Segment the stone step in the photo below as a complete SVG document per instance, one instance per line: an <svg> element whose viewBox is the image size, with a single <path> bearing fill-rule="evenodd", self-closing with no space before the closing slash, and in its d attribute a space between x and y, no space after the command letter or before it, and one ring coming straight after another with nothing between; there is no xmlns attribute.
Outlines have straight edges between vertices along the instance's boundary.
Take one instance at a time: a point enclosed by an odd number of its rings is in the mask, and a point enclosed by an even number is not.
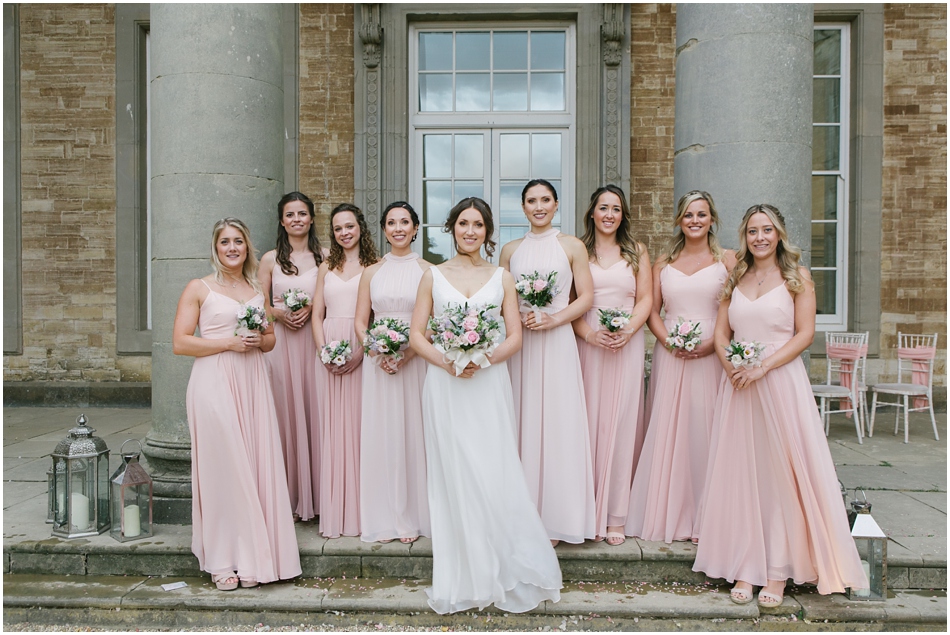
<svg viewBox="0 0 950 635"><path fill-rule="evenodd" d="M53 570L65 575L92 575L201 576L197 561L191 552L191 526L155 525L154 536L121 544L106 534L83 539L65 540L48 536L49 526L32 524L28 534L12 532L4 534L3 573L46 574ZM707 580L704 574L691 571L696 549L691 543L678 542L671 545L629 538L622 546L612 547L603 542L572 545L563 543L556 548L564 580L583 581L701 584ZM303 575L309 578L340 578L344 577L411 579L431 578L431 542L424 537L409 545L396 541L388 544L364 543L354 536L329 540L320 536L315 523L298 523L296 527ZM946 589L946 555L920 556L891 541L888 546L888 588L893 589Z"/></svg>
<svg viewBox="0 0 950 635"><path fill-rule="evenodd" d="M164 628L263 630L281 626L299 629L327 627L367 630L405 630L409 628L440 628L444 630L772 630L946 630L947 602L945 591L907 591L892 593L886 602L854 602L840 595L818 596L812 587L789 587L782 607L761 610L754 602L740 607L729 600L728 586L708 584L655 584L644 582L566 582L559 603L545 602L532 612L515 616L493 608L440 617L428 608L425 591L428 581L356 578L304 579L227 592L216 591L208 577L66 576L9 574L3 576L4 625L21 623L78 626L123 630ZM186 587L164 592L162 584L185 581Z"/></svg>

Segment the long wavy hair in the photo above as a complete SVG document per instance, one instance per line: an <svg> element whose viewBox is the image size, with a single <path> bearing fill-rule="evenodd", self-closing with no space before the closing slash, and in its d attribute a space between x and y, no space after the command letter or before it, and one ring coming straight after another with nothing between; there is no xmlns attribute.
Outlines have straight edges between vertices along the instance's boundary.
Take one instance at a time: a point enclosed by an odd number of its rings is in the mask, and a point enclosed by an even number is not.
<svg viewBox="0 0 950 635"><path fill-rule="evenodd" d="M292 192L282 196L277 205L277 215L278 221L276 251L276 260L285 275L296 275L300 272L290 259L292 250L287 232L282 222L284 207L289 203L295 201L303 202L307 207L311 221L307 239L308 247L314 258L315 263L318 267L323 261L322 250L314 222L315 214L314 204L310 198L299 192Z"/></svg>
<svg viewBox="0 0 950 635"><path fill-rule="evenodd" d="M483 244L486 253L489 258L493 255L496 245L495 241L491 238L494 232L494 226L492 212L487 202L480 198L476 197L469 197L463 199L456 204L450 211L443 227L443 231L453 237L452 238L457 253L459 251L457 241L455 240L454 229L460 215L464 211L471 208L477 210L480 214L484 223L486 232L486 238Z"/></svg>
<svg viewBox="0 0 950 635"><path fill-rule="evenodd" d="M258 260L250 236L250 231L244 222L236 218L226 217L216 222L213 227L211 249L211 263L213 268L215 281L224 286L224 272L225 268L218 255L217 248L217 242L223 230L227 227L236 228L241 234L246 247L246 257L242 267L242 277L254 290L261 293L261 288L257 279Z"/></svg>
<svg viewBox="0 0 950 635"><path fill-rule="evenodd" d="M595 257L595 245L596 231L593 214L599 202L599 198L606 193L613 193L620 199L622 215L615 237L623 258L629 265L635 274L639 272L639 253L640 245L634 238L627 199L622 189L615 185L609 184L599 188L591 195L590 202L584 217L585 231L582 240L586 246L589 258Z"/></svg>
<svg viewBox="0 0 950 635"><path fill-rule="evenodd" d="M360 264L365 267L370 266L378 261L378 254L373 239L361 210L355 205L348 203L343 203L336 206L331 212L330 217L331 237L329 254L327 258L327 263L330 270L342 269L345 259L344 249L337 243L332 231L333 219L337 214L348 211L354 214L360 231L359 248L359 256Z"/></svg>
<svg viewBox="0 0 950 635"><path fill-rule="evenodd" d="M677 204L677 214L673 221L674 233L662 256L669 263L675 262L685 245L686 240L681 225L687 209L690 204L698 200L704 200L708 205L712 222L707 237L707 243L714 258L718 263L725 254L716 234L720 224L720 219L713 198L708 192L700 190L694 190L682 195Z"/></svg>
<svg viewBox="0 0 950 635"><path fill-rule="evenodd" d="M720 299L727 299L731 298L733 290L754 262L753 253L749 250L746 232L749 220L753 214L760 213L765 214L773 224L779 237L779 241L776 250L777 265L787 285L789 291L793 294L797 294L805 290L804 281L799 270L799 262L803 251L789 241L784 218L777 208L768 204L759 204L751 207L744 214L739 229L739 249L737 253L737 263L725 284L720 294Z"/></svg>

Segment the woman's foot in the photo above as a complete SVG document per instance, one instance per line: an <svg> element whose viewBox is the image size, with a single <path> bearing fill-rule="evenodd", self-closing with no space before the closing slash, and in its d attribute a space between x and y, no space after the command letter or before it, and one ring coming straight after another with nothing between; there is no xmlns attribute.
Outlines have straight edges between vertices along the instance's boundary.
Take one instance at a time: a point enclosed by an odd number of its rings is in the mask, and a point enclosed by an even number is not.
<svg viewBox="0 0 950 635"><path fill-rule="evenodd" d="M240 578L240 586L243 588L253 588L259 585L259 583L257 580L249 578Z"/></svg>
<svg viewBox="0 0 950 635"><path fill-rule="evenodd" d="M233 572L224 574L212 575L212 579L218 590L227 591L235 590L238 587L239 579Z"/></svg>
<svg viewBox="0 0 950 635"><path fill-rule="evenodd" d="M376 542L378 542L384 544L392 543L393 539L381 539Z"/></svg>
<svg viewBox="0 0 950 635"><path fill-rule="evenodd" d="M619 546L625 543L625 537L623 533L623 527L607 527L606 541L609 546Z"/></svg>
<svg viewBox="0 0 950 635"><path fill-rule="evenodd" d="M550 542L551 542L551 546L554 547L558 546L558 545L560 541L558 540L551 539Z"/></svg>
<svg viewBox="0 0 950 635"><path fill-rule="evenodd" d="M761 589L758 595L758 604L760 607L767 608L777 607L782 605L784 598L785 581L768 580L766 586Z"/></svg>
<svg viewBox="0 0 950 635"><path fill-rule="evenodd" d="M404 544L409 544L413 543L418 540L419 536L414 536L416 537L408 537L400 538L400 542Z"/></svg>
<svg viewBox="0 0 950 635"><path fill-rule="evenodd" d="M742 605L750 603L753 598L753 586L749 583L741 581L737 581L730 593L730 598L734 603Z"/></svg>

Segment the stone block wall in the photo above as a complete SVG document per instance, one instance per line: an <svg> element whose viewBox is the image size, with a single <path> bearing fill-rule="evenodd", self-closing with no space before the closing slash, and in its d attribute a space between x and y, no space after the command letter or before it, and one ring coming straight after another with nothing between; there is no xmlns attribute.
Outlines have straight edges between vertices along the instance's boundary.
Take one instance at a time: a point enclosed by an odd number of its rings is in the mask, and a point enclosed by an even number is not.
<svg viewBox="0 0 950 635"><path fill-rule="evenodd" d="M879 369L886 376L896 373L895 350L898 331L913 333L939 333L937 366L935 370L935 384L946 386L947 312L947 6L943 4L885 4L884 83L883 209L881 253L881 356L890 362Z"/></svg>

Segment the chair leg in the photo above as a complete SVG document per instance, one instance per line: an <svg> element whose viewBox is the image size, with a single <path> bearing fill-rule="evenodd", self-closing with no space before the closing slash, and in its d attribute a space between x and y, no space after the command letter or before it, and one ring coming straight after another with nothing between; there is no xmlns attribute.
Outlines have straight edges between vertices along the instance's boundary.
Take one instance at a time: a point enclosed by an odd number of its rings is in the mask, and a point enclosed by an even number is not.
<svg viewBox="0 0 950 635"><path fill-rule="evenodd" d="M873 437L874 424L876 412L878 396L877 392L874 392L872 396L872 402L870 414L870 418L868 432L868 437Z"/></svg>
<svg viewBox="0 0 950 635"><path fill-rule="evenodd" d="M861 407L863 419L864 430L869 433L869 417L868 406L866 396L866 392L859 393L861 402Z"/></svg>
<svg viewBox="0 0 950 635"><path fill-rule="evenodd" d="M852 401L852 413L854 420L859 444L863 444L862 431L862 427L860 415L860 412L856 405L857 403L856 399Z"/></svg>
<svg viewBox="0 0 950 635"><path fill-rule="evenodd" d="M898 435L900 422L901 404L900 398L898 395L897 398L895 416L895 424L894 435Z"/></svg>
<svg viewBox="0 0 950 635"><path fill-rule="evenodd" d="M904 442L905 444L909 442L909 397L906 395L904 395Z"/></svg>
<svg viewBox="0 0 950 635"><path fill-rule="evenodd" d="M828 416L826 413L826 397L820 397L820 409L821 419L823 423L826 437L829 436L830 428L830 421Z"/></svg>
<svg viewBox="0 0 950 635"><path fill-rule="evenodd" d="M939 436L936 425L934 412L932 400L931 396L928 396L928 403L930 415L931 417L933 430L935 435L935 439L939 441Z"/></svg>

